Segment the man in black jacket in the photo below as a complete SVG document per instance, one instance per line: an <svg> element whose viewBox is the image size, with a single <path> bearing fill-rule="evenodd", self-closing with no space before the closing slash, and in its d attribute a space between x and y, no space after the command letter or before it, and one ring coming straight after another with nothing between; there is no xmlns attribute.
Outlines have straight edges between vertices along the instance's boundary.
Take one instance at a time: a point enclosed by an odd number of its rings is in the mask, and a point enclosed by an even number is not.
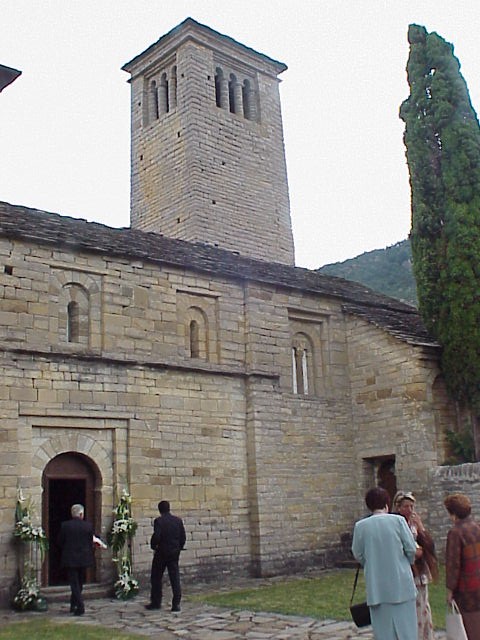
<svg viewBox="0 0 480 640"><path fill-rule="evenodd" d="M93 527L91 523L84 520L84 507L80 504L74 504L71 508L72 519L62 522L58 542L61 549L61 564L67 569L69 585L71 590L70 607L70 612L77 616L83 615L85 610L82 595L83 586L85 581L86 568L94 565L93 540Z"/></svg>
<svg viewBox="0 0 480 640"><path fill-rule="evenodd" d="M151 594L150 603L144 606L147 610L160 609L162 597L162 580L165 569L167 569L172 591L172 603L171 612L180 612L181 590L179 568L179 557L186 541L186 536L183 521L178 517L170 513L170 503L163 499L158 505L160 516L154 520L154 531L151 538L150 547L155 551L151 569Z"/></svg>

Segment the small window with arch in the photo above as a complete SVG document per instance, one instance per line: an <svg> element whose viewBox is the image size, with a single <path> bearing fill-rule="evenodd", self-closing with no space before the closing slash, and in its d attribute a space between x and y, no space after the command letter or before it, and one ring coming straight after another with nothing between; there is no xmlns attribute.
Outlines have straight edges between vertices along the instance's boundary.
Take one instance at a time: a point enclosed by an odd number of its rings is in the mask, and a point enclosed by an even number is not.
<svg viewBox="0 0 480 640"><path fill-rule="evenodd" d="M190 307L187 312L186 317L186 346L188 357L198 359L209 360L208 335L208 324L206 315L199 307Z"/></svg>
<svg viewBox="0 0 480 640"><path fill-rule="evenodd" d="M68 303L67 308L67 342L74 343L79 341L80 329L79 331L80 315L80 310L78 302L72 300Z"/></svg>
<svg viewBox="0 0 480 640"><path fill-rule="evenodd" d="M69 283L64 285L62 294L63 310L63 314L61 311L60 326L64 332L64 340L71 345L88 346L90 341L90 301L88 291L82 286L76 283Z"/></svg>
<svg viewBox="0 0 480 640"><path fill-rule="evenodd" d="M300 395L314 395L315 391L314 386L314 370L313 345L311 339L305 333L297 333L294 337L292 343L292 367L293 393Z"/></svg>

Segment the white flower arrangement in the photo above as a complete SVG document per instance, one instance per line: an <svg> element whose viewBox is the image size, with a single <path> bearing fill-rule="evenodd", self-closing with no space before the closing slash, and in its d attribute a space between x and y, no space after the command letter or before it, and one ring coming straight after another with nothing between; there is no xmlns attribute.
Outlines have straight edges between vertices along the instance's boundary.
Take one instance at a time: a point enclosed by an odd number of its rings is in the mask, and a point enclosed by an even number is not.
<svg viewBox="0 0 480 640"><path fill-rule="evenodd" d="M126 555L119 560L115 560L119 563L119 569L118 578L114 585L115 596L119 599L128 599L135 596L139 590L139 583L131 574L131 565L130 560Z"/></svg>
<svg viewBox="0 0 480 640"><path fill-rule="evenodd" d="M48 547L48 539L42 527L34 525L32 519L34 512L32 500L25 499L20 486L17 491L17 500L15 512L15 525L13 535L25 544L27 552L24 556L23 573L18 590L13 600L13 606L18 610L33 609L46 606L46 600L40 596L40 589L37 580L37 575L39 568L38 564L37 551L40 550L40 565L43 561Z"/></svg>
<svg viewBox="0 0 480 640"><path fill-rule="evenodd" d="M112 526L112 534L120 534L124 533L127 534L131 534L135 533L137 526L136 522L132 518L122 519L115 520Z"/></svg>
<svg viewBox="0 0 480 640"><path fill-rule="evenodd" d="M139 590L139 585L137 580L132 576L132 562L131 547L132 541L138 526L131 513L131 497L125 488L122 492L119 502L113 510L114 520L107 536L107 543L112 549L114 556L113 561L117 564L118 578L114 585L115 596L119 599L128 599L135 596Z"/></svg>
<svg viewBox="0 0 480 640"><path fill-rule="evenodd" d="M107 543L111 546L114 553L118 555L127 543L129 543L135 534L138 525L131 515L131 497L127 490L123 489L118 505L112 510L115 518L108 536Z"/></svg>
<svg viewBox="0 0 480 640"><path fill-rule="evenodd" d="M13 601L14 607L20 610L25 610L33 607L40 596L40 590L36 580L31 571L28 571L22 578L20 587L15 596Z"/></svg>
<svg viewBox="0 0 480 640"><path fill-rule="evenodd" d="M34 526L31 521L30 515L25 515L22 519L17 521L15 525L14 535L24 542L36 542L42 550L43 547L46 551L47 539L46 534L41 526Z"/></svg>

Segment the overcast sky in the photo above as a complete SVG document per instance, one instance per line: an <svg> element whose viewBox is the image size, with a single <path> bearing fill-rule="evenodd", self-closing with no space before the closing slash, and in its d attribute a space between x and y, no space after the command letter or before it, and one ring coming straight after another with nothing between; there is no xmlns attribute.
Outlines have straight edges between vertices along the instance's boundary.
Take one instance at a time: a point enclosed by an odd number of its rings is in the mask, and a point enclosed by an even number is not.
<svg viewBox="0 0 480 640"><path fill-rule="evenodd" d="M312 268L350 258L367 251L388 246L406 238L410 228L410 191L402 137L404 127L398 116L399 105L408 95L405 68L408 56L407 32L409 23L421 24L453 43L475 108L480 108L480 11L477 0L209 0L0 0L1 28L0 63L22 70L22 76L0 94L0 200L117 226L129 226L130 113L128 75L119 68L188 16L258 51L287 64L288 70L282 74L281 94L290 195L297 265Z"/></svg>

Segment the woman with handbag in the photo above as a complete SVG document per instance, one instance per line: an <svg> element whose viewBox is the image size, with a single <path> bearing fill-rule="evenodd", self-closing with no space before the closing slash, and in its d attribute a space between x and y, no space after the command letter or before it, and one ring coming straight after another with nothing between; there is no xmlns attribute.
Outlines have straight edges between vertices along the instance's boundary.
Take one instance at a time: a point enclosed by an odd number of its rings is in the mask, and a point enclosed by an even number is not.
<svg viewBox="0 0 480 640"><path fill-rule="evenodd" d="M367 597L375 640L417 640L416 591L411 566L414 561L417 546L413 536L403 516L389 513L389 495L383 488L375 487L367 492L365 502L372 515L355 523L351 552L364 569Z"/></svg>
<svg viewBox="0 0 480 640"><path fill-rule="evenodd" d="M464 625L468 640L480 640L480 525L471 517L471 500L465 495L458 493L447 496L444 502L453 524L447 536L446 555L446 573L447 601L450 605L454 600L462 615Z"/></svg>
<svg viewBox="0 0 480 640"><path fill-rule="evenodd" d="M417 616L418 640L435 640L431 611L428 594L428 584L438 578L438 568L433 539L424 526L420 516L415 512L416 499L411 492L398 491L394 497L394 512L400 514L405 518L418 546L415 560L412 569L417 592L416 604Z"/></svg>

